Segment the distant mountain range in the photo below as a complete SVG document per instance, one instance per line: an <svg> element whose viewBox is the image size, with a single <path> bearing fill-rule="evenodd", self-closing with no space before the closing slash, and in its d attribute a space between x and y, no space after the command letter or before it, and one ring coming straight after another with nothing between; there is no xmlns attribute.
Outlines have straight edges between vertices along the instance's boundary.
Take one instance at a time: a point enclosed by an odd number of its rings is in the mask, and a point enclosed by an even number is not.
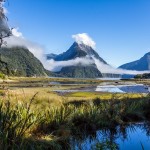
<svg viewBox="0 0 150 150"><path fill-rule="evenodd" d="M48 54L47 57L48 60L52 59L56 61L64 61L73 60L77 58L85 58L85 57L89 59L89 60L93 60L93 63L88 65L84 65L81 63L79 63L75 65L62 67L62 69L58 72L56 73L62 76L72 77L81 78L97 78L102 77L102 75L100 71L98 69L94 61L93 57L97 59L105 64L107 64L106 61L103 60L93 48L84 44L79 44L76 42L74 42L72 46L65 52L61 54L58 55L54 54Z"/></svg>
<svg viewBox="0 0 150 150"><path fill-rule="evenodd" d="M138 60L128 63L125 64L120 66L119 68L125 69L128 70L134 70L141 71L150 70L150 52L148 53L146 53L143 57Z"/></svg>
<svg viewBox="0 0 150 150"><path fill-rule="evenodd" d="M72 46L65 52L61 54L58 55L54 54L50 54L46 55L47 59L48 60L53 59L55 63L59 62L59 64L65 62L66 65L62 65L59 70L53 72L49 71L44 68L42 63L26 48L22 47L14 47L10 48L4 47L6 48L0 48L0 73L3 73L9 76L28 76L26 77L33 76L49 76L62 77L83 78L90 78L111 77L115 77L119 75L106 73L101 72L101 67L97 68L96 60L98 60L102 63L106 65L102 66L104 67L108 65L106 61L100 57L96 51L91 47L84 44L79 44L75 41ZM141 71L150 70L150 52L146 54L143 57L138 60L125 64L119 67L120 68L128 70L134 70ZM75 64L72 62L76 62ZM77 60L80 59L80 61Z"/></svg>
<svg viewBox="0 0 150 150"><path fill-rule="evenodd" d="M60 71L54 72L49 71L44 68L42 63L26 48L22 47L14 47L10 48L6 47L4 48L0 48L0 72L9 76L28 76L26 77L35 76L51 76L64 77L85 78L97 78L102 77L101 73L98 69L93 58L93 57L106 64L108 64L98 55L99 54L95 51L89 46L83 44L79 44L75 42L67 51L63 53L58 55L54 54L50 54L46 55L48 60L53 59L57 62L62 61L60 62L72 60L74 61L76 59L81 58L82 61L82 62L78 62L75 64L63 66ZM88 63L84 62L84 64L82 64L83 61L90 61L90 63ZM83 57L84 60L82 60Z"/></svg>

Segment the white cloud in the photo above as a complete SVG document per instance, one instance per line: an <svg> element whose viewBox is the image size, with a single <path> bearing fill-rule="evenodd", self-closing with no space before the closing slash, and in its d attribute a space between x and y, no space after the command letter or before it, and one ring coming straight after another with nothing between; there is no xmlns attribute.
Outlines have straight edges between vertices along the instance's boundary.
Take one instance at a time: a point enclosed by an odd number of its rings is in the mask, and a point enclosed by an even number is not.
<svg viewBox="0 0 150 150"><path fill-rule="evenodd" d="M94 50L96 46L96 43L91 39L93 38L89 37L90 36L86 33L82 33L80 34L72 35L72 38L79 44L84 44L93 48Z"/></svg>
<svg viewBox="0 0 150 150"><path fill-rule="evenodd" d="M24 37L22 33L18 31L18 28L15 29L14 28L12 32L13 34L14 35L7 38L5 38L5 39L7 43L7 47L20 46L22 46L28 48L34 55L36 57L42 62L44 66L48 69L48 63L45 57L45 47L44 47L37 43L30 41L25 38Z"/></svg>
<svg viewBox="0 0 150 150"><path fill-rule="evenodd" d="M90 65L94 63L94 60L90 59L87 57L80 58L76 57L78 58L66 61L55 61L52 59L48 61L49 63L48 62L49 66L49 69L52 71L57 72L61 70L63 68L61 67L72 66L81 65L82 66L86 66Z"/></svg>
<svg viewBox="0 0 150 150"><path fill-rule="evenodd" d="M14 28L12 31L13 36L17 37L24 38L22 33L18 31L20 29L18 28Z"/></svg>

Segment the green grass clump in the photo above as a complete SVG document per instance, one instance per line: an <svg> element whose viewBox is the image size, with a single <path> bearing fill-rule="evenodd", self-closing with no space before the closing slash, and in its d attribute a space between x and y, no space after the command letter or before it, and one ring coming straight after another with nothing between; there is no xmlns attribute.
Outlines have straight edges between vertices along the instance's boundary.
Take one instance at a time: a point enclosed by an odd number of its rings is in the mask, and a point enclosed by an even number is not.
<svg viewBox="0 0 150 150"><path fill-rule="evenodd" d="M46 149L48 148L53 150L58 149L58 150L61 149L59 143L54 140L51 135L42 137L40 139L34 135L33 131L41 121L42 120L42 116L36 112L31 111L30 107L33 99L31 99L31 102L27 105L20 104L19 106L18 104L13 106L12 106L9 101L4 103L5 102L0 102L0 149L8 150L9 149L20 150L20 149L24 150L29 149L39 150Z"/></svg>
<svg viewBox="0 0 150 150"><path fill-rule="evenodd" d="M2 149L11 149L9 148L15 149L20 148L16 145L18 145L18 143L24 143L24 138L21 137L25 137L26 130L27 132L36 121L35 117L33 113L29 112L29 109L22 106L13 106L13 109L9 102L5 103L1 102L0 107L0 144ZM22 144L19 146L21 147Z"/></svg>
<svg viewBox="0 0 150 150"><path fill-rule="evenodd" d="M0 78L2 79L6 79L6 76L4 74L0 73Z"/></svg>

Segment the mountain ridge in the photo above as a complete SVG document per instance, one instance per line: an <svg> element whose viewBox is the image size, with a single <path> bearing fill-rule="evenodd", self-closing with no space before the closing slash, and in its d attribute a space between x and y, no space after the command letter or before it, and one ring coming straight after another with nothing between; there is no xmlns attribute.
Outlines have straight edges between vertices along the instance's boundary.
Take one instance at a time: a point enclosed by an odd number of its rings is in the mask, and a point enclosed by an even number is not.
<svg viewBox="0 0 150 150"><path fill-rule="evenodd" d="M25 76L29 77L34 76L47 76L47 74L48 72L50 76L50 71L48 71L44 68L42 63L26 48L24 47L15 46L17 47L12 47L10 48L6 47L0 48L0 72L6 75L11 76Z"/></svg>
<svg viewBox="0 0 150 150"><path fill-rule="evenodd" d="M106 61L103 60L93 48L84 44L80 44L76 42L74 42L70 48L66 51L58 55L57 54L54 58L53 55L54 54L50 54L52 55L51 59L50 56L47 60L52 59L56 61L64 61L75 60L77 58L87 58L89 60L93 60L93 62L92 63L88 65L84 65L80 63L80 62L75 65L71 65L63 67L62 68L61 70L57 72L59 74L71 77L91 78L95 78L102 77L102 75L100 71L98 69L93 58L93 57L97 59L105 64L107 64Z"/></svg>
<svg viewBox="0 0 150 150"><path fill-rule="evenodd" d="M122 65L118 67L120 68L128 70L132 70L143 71L150 70L150 52L147 53L142 57L138 60L133 61Z"/></svg>
<svg viewBox="0 0 150 150"><path fill-rule="evenodd" d="M102 59L94 49L93 51L93 48L84 44L79 44L76 42L74 42L72 46L65 52L62 53L58 55L51 53L52 54L47 54L48 61L50 59L54 59L56 61L65 61L77 58L78 57L85 57L86 55L93 56L97 59L98 59L104 63L107 64L107 62ZM52 57L54 56L48 58L49 55L55 55L55 57Z"/></svg>

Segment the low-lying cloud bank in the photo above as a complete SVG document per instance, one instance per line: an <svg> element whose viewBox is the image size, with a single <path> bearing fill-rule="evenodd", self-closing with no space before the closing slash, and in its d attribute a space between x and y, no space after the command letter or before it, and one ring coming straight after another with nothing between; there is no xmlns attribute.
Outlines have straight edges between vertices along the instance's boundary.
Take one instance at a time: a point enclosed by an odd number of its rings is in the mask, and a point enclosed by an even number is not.
<svg viewBox="0 0 150 150"><path fill-rule="evenodd" d="M39 59L47 70L54 71L56 72L61 70L62 67L69 66L75 66L79 64L84 66L93 64L95 62L96 65L100 72L104 73L119 74L131 74L133 75L146 73L150 73L150 71L139 71L127 70L115 68L109 65L107 65L101 62L93 57L93 60L88 57L81 58L77 58L73 60L63 61L46 60L45 55L45 48L37 43L33 42L30 41L25 38L22 33L17 30L19 29L14 29L13 32L13 36L6 38L7 44L8 42L8 47L17 46L23 46L28 48L34 55L36 57ZM77 41L79 44L83 44L82 43L87 45L90 46L95 49L95 47L96 43L85 33L81 34L79 34L71 36L75 39L76 43Z"/></svg>
<svg viewBox="0 0 150 150"><path fill-rule="evenodd" d="M90 59L87 57L81 58L77 57L76 59L65 61L55 61L52 59L48 61L49 65L49 70L56 72L58 72L63 68L61 67L72 66L81 65L82 66L86 66L90 65L94 63L94 60Z"/></svg>
<svg viewBox="0 0 150 150"><path fill-rule="evenodd" d="M101 62L97 59L93 58L98 69L103 73L119 74L123 75L124 74L129 74L133 75L146 73L150 73L150 71L142 71L128 70L117 68L113 68L112 66L105 64L102 62Z"/></svg>
<svg viewBox="0 0 150 150"><path fill-rule="evenodd" d="M63 67L68 66L72 66L81 65L86 66L91 65L95 63L98 69L101 73L119 74L121 75L126 74L135 75L137 74L150 73L150 71L142 71L128 70L116 68L113 68L112 66L105 64L97 59L93 57L92 56L93 60L88 58L89 57L84 57L82 58L77 58L73 60L63 61L54 61L52 58L49 62L49 65L52 67L49 67L49 70L56 72L60 71L62 68Z"/></svg>

